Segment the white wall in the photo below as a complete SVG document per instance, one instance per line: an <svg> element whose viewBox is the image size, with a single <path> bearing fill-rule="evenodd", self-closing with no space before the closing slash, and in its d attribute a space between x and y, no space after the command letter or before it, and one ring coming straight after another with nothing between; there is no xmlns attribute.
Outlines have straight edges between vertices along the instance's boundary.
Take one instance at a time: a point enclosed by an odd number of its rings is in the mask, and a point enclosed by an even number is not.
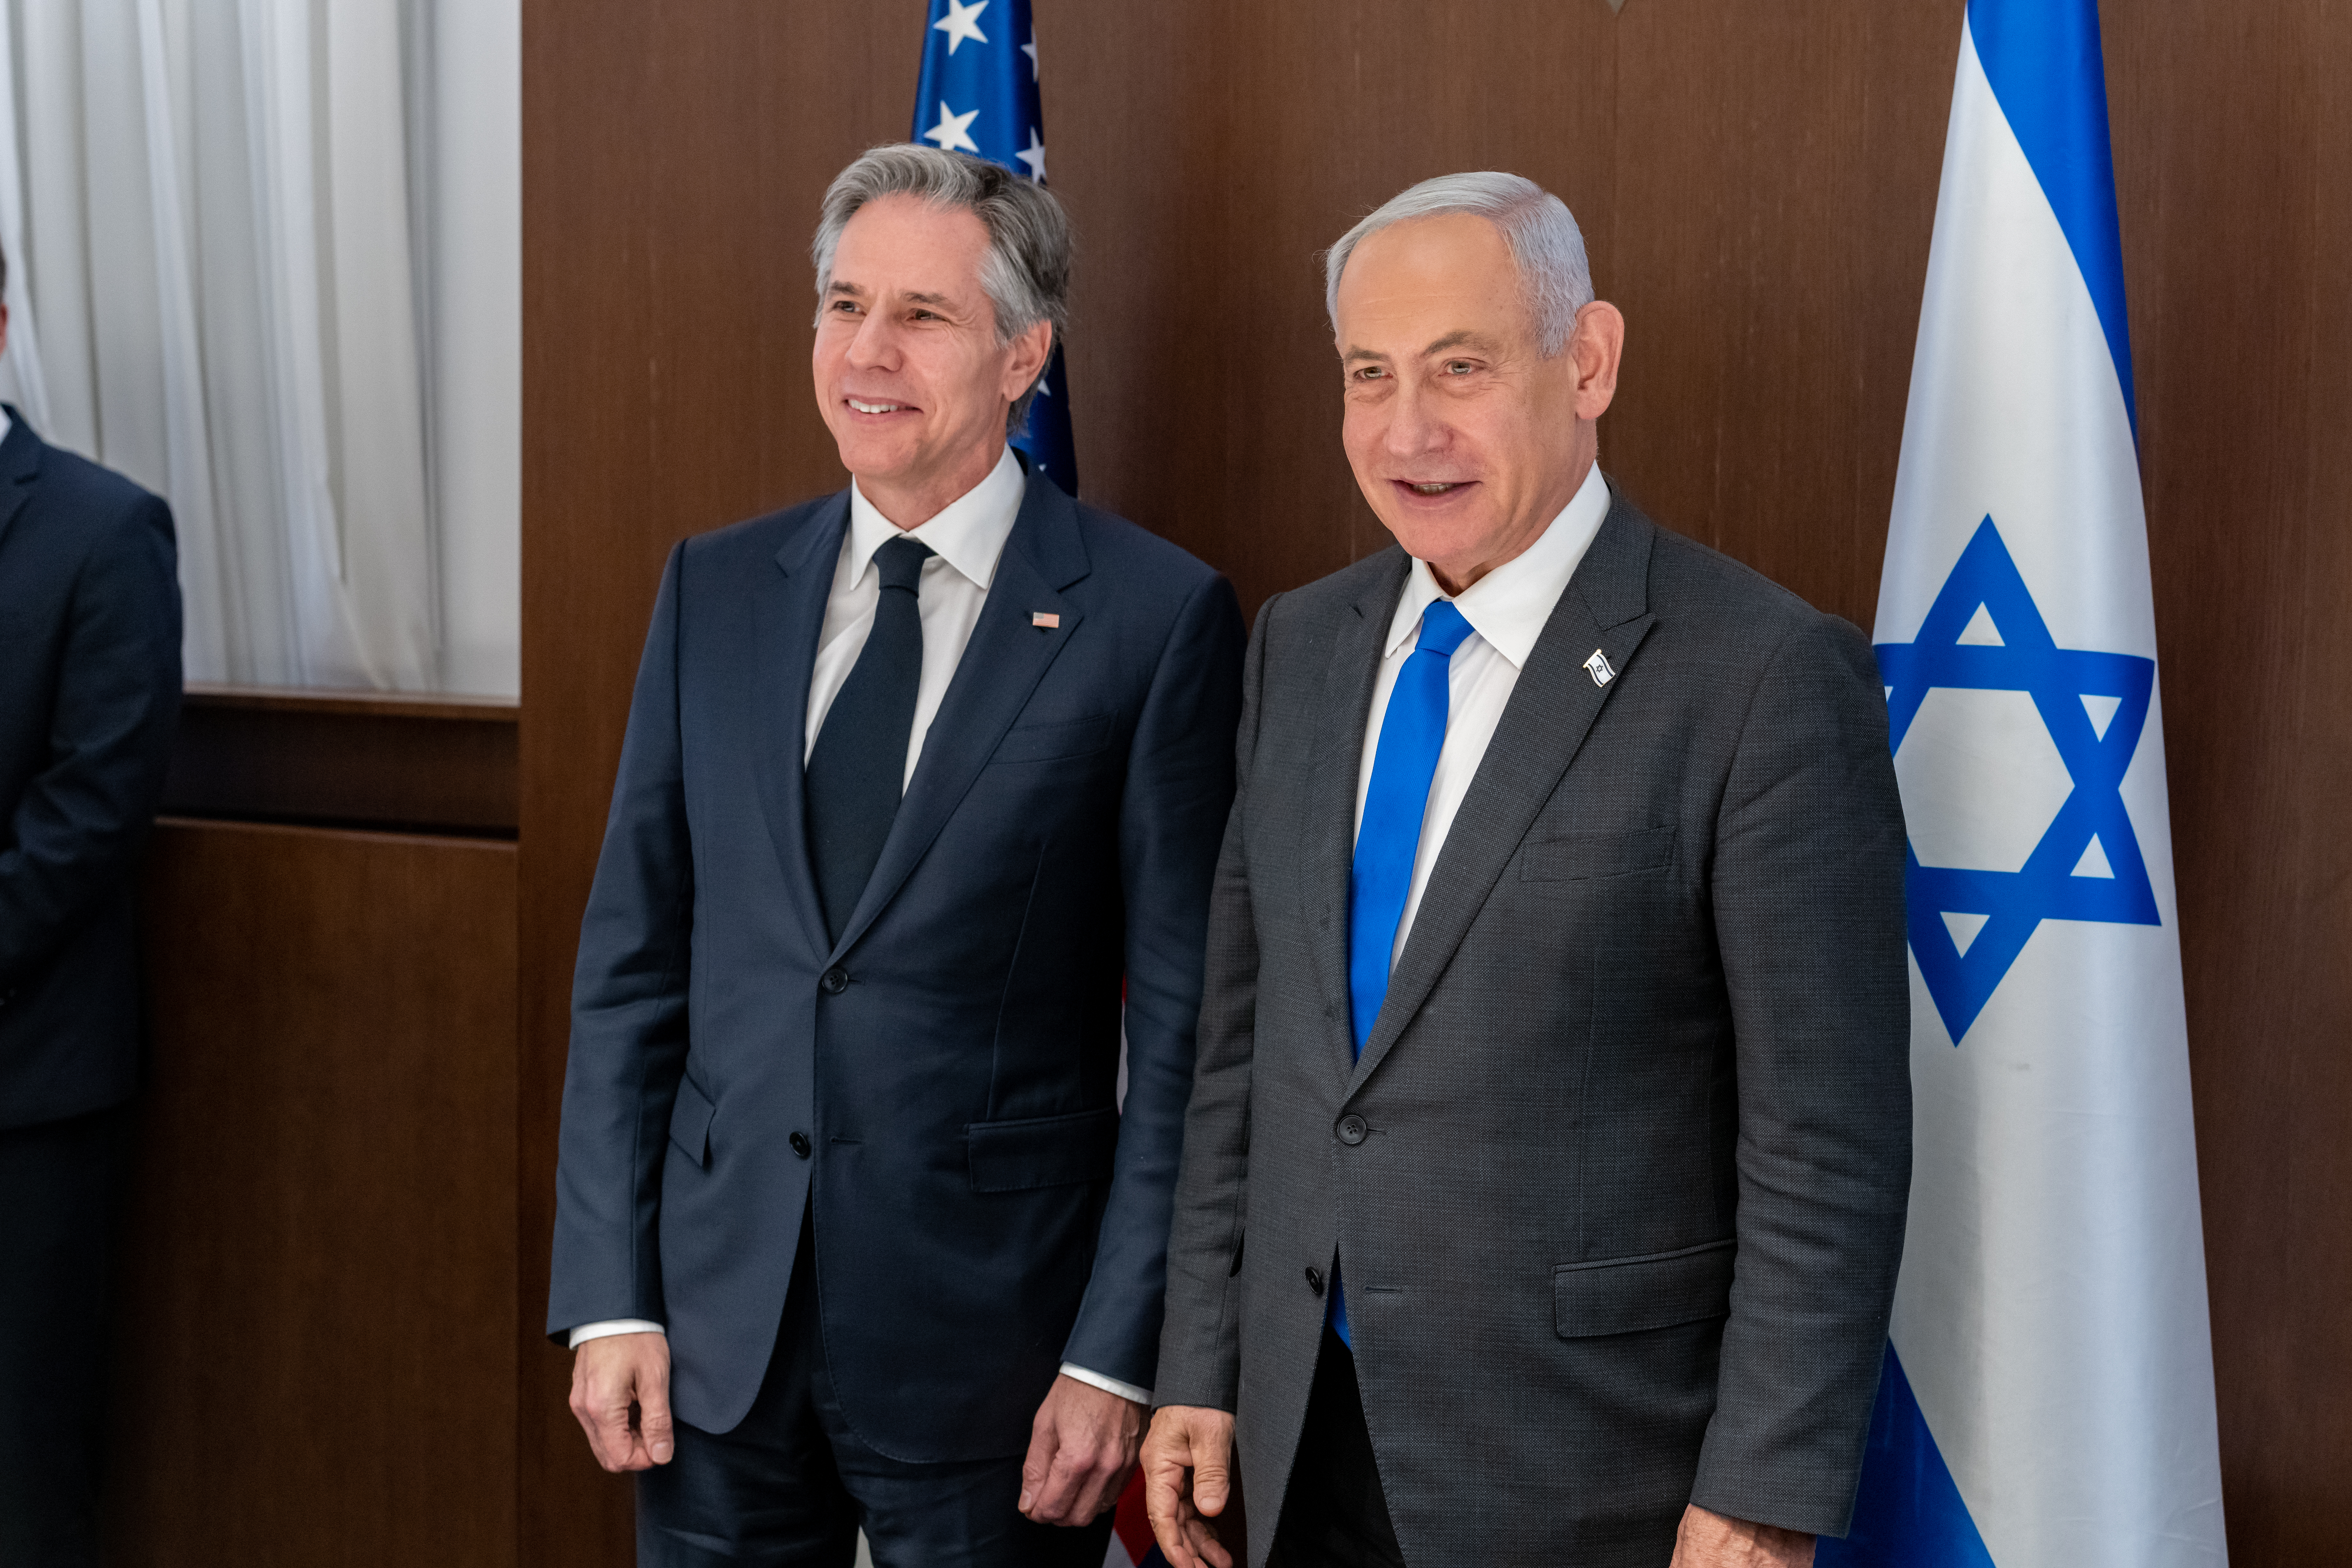
<svg viewBox="0 0 2352 1568"><path fill-rule="evenodd" d="M433 99L431 254L435 503L438 525L444 688L453 692L513 697L519 689L520 438L520 0L432 0Z"/></svg>

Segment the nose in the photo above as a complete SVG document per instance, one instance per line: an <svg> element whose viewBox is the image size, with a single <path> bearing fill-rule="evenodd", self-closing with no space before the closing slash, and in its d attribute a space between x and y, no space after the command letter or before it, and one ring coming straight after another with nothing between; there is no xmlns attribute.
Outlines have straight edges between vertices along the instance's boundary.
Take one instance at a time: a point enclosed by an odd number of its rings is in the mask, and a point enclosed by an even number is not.
<svg viewBox="0 0 2352 1568"><path fill-rule="evenodd" d="M848 346L845 359L852 367L862 369L894 369L897 353L893 325L881 312L870 312L864 318Z"/></svg>
<svg viewBox="0 0 2352 1568"><path fill-rule="evenodd" d="M1396 391L1382 443L1389 455L1401 460L1424 458L1444 447L1450 432L1430 397L1415 382L1406 378Z"/></svg>

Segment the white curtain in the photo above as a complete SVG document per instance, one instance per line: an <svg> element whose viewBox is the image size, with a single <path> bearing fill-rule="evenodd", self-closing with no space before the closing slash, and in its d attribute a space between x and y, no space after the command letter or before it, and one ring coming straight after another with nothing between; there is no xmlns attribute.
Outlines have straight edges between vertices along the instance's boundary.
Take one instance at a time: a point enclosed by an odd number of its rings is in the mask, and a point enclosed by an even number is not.
<svg viewBox="0 0 2352 1568"><path fill-rule="evenodd" d="M7 248L10 329L0 389L46 437L118 468L170 499L179 527L189 679L257 684L426 689L438 685L439 631L421 323L412 234L411 143L422 58L412 6L402 0L0 0L7 14L0 42L0 244Z"/></svg>

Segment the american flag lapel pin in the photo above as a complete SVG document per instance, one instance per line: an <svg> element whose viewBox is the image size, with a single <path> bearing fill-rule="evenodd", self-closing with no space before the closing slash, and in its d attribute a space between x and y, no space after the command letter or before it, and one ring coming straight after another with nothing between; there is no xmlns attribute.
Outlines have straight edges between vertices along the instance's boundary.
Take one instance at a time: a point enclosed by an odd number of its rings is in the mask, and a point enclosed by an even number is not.
<svg viewBox="0 0 2352 1568"><path fill-rule="evenodd" d="M1058 628L1061 618L1058 613L1038 611L1032 614L1031 624L1035 627L1050 629Z"/></svg>

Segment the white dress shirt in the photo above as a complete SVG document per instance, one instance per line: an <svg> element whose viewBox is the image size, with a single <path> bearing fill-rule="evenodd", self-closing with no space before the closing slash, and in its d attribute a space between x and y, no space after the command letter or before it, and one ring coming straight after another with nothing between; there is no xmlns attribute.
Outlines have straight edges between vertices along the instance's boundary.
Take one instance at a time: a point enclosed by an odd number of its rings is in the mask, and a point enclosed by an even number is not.
<svg viewBox="0 0 2352 1568"><path fill-rule="evenodd" d="M1408 894L1391 949L1391 964L1402 953L1434 863L1534 646L1608 512L1612 499L1596 462L1570 502L1524 552L1486 574L1452 601L1472 629L1449 659L1447 724L1426 805ZM1446 596L1425 562L1415 558L1390 627L1361 748L1355 812L1359 832L1388 703L1402 665L1412 653L1427 605Z"/></svg>
<svg viewBox="0 0 2352 1568"><path fill-rule="evenodd" d="M1025 494L1025 475L1008 447L985 479L922 524L904 531L882 515L852 481L849 522L836 563L813 669L805 721L803 762L813 750L826 715L861 655L877 614L881 582L874 556L884 543L903 534L929 546L934 555L923 562L918 598L924 654L901 789L912 779L925 738L981 615L993 575ZM573 1349L592 1339L629 1332L665 1332L665 1325L644 1320L611 1320L572 1329L568 1342ZM1151 1392L1067 1363L1060 1369L1067 1375L1148 1406Z"/></svg>

